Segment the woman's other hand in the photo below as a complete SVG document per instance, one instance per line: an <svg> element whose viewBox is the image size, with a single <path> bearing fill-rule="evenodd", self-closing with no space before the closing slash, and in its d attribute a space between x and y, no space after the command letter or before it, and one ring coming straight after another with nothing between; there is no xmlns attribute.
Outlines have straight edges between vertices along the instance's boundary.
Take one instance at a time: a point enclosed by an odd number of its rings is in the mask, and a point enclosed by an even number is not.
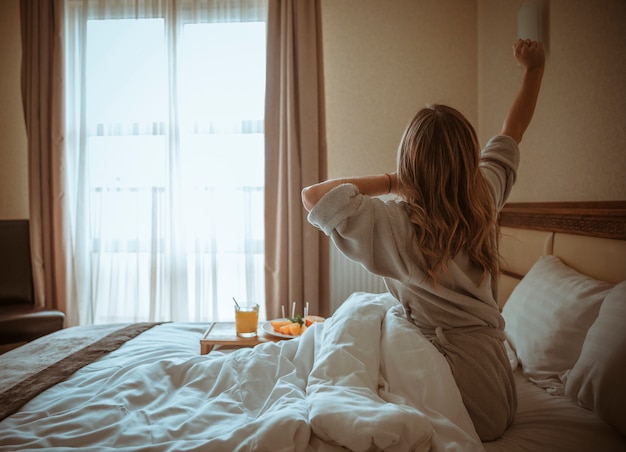
<svg viewBox="0 0 626 452"><path fill-rule="evenodd" d="M517 61L529 71L538 68L542 68L545 64L545 54L541 42L535 41L528 39L524 40L518 39L516 43L513 45L514 55Z"/></svg>

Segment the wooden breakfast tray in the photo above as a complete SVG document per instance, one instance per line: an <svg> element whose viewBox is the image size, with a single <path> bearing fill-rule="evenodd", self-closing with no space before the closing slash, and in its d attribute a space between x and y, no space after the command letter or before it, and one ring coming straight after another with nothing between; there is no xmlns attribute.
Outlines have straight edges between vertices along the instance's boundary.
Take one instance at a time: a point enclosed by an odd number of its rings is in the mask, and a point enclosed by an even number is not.
<svg viewBox="0 0 626 452"><path fill-rule="evenodd" d="M215 346L244 347L252 347L261 343L272 341L274 342L282 340L280 337L276 337L265 333L261 328L258 329L256 337L250 338L242 338L236 335L234 322L212 322L208 328L200 341L200 353L204 355L209 353Z"/></svg>

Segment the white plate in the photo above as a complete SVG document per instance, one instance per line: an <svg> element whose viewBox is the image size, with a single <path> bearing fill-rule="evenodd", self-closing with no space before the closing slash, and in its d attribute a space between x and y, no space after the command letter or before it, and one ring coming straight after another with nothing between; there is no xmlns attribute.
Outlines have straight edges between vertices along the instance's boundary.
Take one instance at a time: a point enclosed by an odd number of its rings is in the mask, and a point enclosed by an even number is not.
<svg viewBox="0 0 626 452"><path fill-rule="evenodd" d="M289 335L278 332L274 330L270 322L268 320L268 322L263 323L262 328L265 332L274 336L287 339L291 339L300 336ZM283 320L281 319L275 319L278 320Z"/></svg>

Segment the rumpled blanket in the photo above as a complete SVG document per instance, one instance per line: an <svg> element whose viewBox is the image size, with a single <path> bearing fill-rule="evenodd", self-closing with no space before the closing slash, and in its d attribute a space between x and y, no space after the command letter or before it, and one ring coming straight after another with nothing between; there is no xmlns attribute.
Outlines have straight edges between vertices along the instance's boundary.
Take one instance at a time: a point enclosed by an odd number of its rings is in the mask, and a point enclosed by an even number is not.
<svg viewBox="0 0 626 452"><path fill-rule="evenodd" d="M396 451L470 451L483 449L465 409L446 360L405 318L398 302L388 294L355 293L330 318L308 329L302 337L227 353L216 351L204 356L177 356L165 349L156 354L154 337L168 337L177 324L164 324L151 329L104 358L82 369L66 381L46 391L0 423L0 450L31 449L64 450L70 447L86 450L123 449L128 450L301 451L315 450ZM180 335L181 343L189 339Z"/></svg>

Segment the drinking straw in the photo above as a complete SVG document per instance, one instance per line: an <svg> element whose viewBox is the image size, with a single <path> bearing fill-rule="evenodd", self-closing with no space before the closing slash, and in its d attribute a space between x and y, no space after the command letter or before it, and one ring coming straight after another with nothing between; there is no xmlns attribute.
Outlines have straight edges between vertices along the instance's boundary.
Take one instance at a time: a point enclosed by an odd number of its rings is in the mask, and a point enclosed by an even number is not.
<svg viewBox="0 0 626 452"><path fill-rule="evenodd" d="M238 309L240 309L240 306L234 297L232 297L233 300Z"/></svg>
<svg viewBox="0 0 626 452"><path fill-rule="evenodd" d="M286 318L285 315L285 309L284 305L281 305L282 314L282 318Z"/></svg>

